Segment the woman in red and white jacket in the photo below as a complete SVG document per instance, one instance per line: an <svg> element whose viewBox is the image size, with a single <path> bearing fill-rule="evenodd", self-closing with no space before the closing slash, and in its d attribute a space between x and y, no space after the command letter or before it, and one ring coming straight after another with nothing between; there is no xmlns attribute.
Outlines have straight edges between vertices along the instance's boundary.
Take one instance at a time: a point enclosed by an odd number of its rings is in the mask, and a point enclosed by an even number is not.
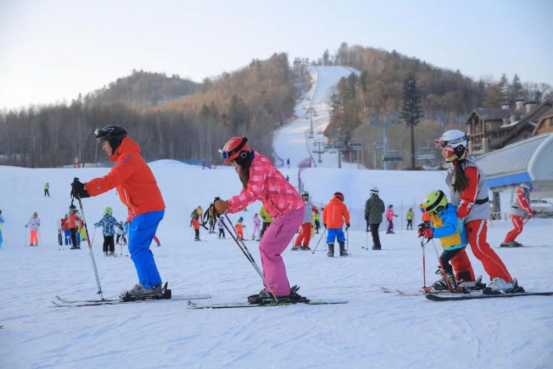
<svg viewBox="0 0 553 369"><path fill-rule="evenodd" d="M529 183L522 183L519 189L516 190L510 210L510 217L514 227L506 236L503 243L499 246L504 247L518 247L523 246L514 240L523 232L524 220L527 216L532 217L535 215L535 210L532 209L530 205L530 193L533 189L533 186Z"/></svg>
<svg viewBox="0 0 553 369"><path fill-rule="evenodd" d="M304 203L296 190L274 166L268 158L251 149L245 137L234 137L229 140L219 154L226 164L231 163L235 168L242 183L243 188L240 194L226 201L218 200L214 201L214 207L218 214L239 212L255 201L260 200L267 211L273 218L272 224L266 231L260 243L260 251L264 277L270 286L266 286L259 294L248 297L249 303L262 303L271 299L270 290L274 292L280 301L301 302L306 300L296 293L297 288L290 289L285 266L281 254L286 248L302 222L305 210Z"/></svg>
<svg viewBox="0 0 553 369"><path fill-rule="evenodd" d="M436 141L436 146L442 150L442 155L446 162L454 164L448 172L446 182L450 189L452 203L458 206L457 215L464 222L469 243L475 257L481 261L491 280L488 286L492 291L503 291L513 288L513 280L502 260L491 248L487 241L487 221L490 213L488 193L488 188L486 184L486 178L482 170L468 157L467 140L465 133L459 130L449 130L443 134L440 139ZM474 273L469 259L466 252L461 252L451 260L457 278L467 282L474 281Z"/></svg>

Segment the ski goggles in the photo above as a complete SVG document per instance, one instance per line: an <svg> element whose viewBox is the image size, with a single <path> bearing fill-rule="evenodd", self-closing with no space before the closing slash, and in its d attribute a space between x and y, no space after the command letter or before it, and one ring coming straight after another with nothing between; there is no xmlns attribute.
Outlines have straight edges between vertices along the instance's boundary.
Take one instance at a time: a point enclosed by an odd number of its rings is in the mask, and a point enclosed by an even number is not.
<svg viewBox="0 0 553 369"><path fill-rule="evenodd" d="M440 149L457 144L462 143L465 141L466 141L466 135L463 136L453 140L449 140L449 141L439 139L435 141L436 148Z"/></svg>
<svg viewBox="0 0 553 369"><path fill-rule="evenodd" d="M227 151L219 149L218 152L218 156L223 160L227 160L230 156L231 155L229 151Z"/></svg>

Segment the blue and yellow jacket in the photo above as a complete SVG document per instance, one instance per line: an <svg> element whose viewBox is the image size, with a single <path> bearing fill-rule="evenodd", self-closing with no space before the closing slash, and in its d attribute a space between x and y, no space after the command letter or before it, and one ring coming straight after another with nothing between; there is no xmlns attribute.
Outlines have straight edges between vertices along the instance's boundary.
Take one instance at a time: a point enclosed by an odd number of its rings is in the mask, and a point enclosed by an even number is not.
<svg viewBox="0 0 553 369"><path fill-rule="evenodd" d="M433 230L433 237L440 239L442 247L446 250L453 250L465 247L468 242L464 225L463 220L459 218L456 213L458 207L450 203L448 203L447 207L439 212L438 214L434 213L430 213L430 222L432 223L431 227Z"/></svg>

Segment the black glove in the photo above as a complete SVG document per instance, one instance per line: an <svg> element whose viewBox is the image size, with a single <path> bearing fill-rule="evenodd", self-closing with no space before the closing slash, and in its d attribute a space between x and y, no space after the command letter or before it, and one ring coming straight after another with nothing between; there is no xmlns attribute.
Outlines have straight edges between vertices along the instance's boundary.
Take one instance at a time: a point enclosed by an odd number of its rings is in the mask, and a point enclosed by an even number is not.
<svg viewBox="0 0 553 369"><path fill-rule="evenodd" d="M350 228L350 224L348 223L346 223L346 231Z"/></svg>
<svg viewBox="0 0 553 369"><path fill-rule="evenodd" d="M86 198L90 197L83 183L81 183L76 177L74 181L71 185L72 189L71 194L72 197L77 198Z"/></svg>
<svg viewBox="0 0 553 369"><path fill-rule="evenodd" d="M324 227L327 228L327 226L328 225L324 224Z"/></svg>

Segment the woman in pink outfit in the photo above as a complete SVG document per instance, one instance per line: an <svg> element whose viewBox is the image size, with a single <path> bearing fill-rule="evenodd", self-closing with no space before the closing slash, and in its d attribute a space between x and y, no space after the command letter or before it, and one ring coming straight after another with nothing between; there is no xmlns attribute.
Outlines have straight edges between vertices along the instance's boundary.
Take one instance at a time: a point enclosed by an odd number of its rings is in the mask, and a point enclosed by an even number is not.
<svg viewBox="0 0 553 369"><path fill-rule="evenodd" d="M235 168L242 183L243 188L240 194L226 201L220 200L215 201L214 206L218 214L239 212L255 201L260 200L270 215L274 218L272 223L265 233L260 243L261 262L264 276L271 288L266 287L259 294L250 296L248 300L252 303L261 303L271 299L270 290L274 292L280 301L301 302L306 300L296 293L297 288L290 288L285 266L281 254L292 239L303 220L304 212L304 203L296 190L274 166L268 158L251 149L247 142L247 138L234 137L225 144L223 150L219 150L219 155L227 164L231 163Z"/></svg>

